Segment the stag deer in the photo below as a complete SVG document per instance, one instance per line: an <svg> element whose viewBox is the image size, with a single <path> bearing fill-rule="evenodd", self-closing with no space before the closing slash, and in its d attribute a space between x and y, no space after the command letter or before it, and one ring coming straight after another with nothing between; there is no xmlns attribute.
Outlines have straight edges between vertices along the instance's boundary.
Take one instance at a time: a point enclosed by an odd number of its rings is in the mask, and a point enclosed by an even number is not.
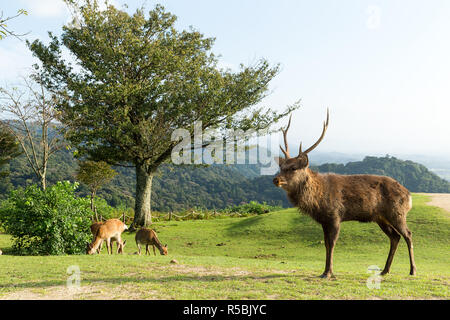
<svg viewBox="0 0 450 320"><path fill-rule="evenodd" d="M167 255L168 253L168 249L167 244L163 246L159 240L155 231L150 229L144 228L142 228L136 233L135 238L136 244L138 247L138 252L139 256L141 253L141 249L140 244L145 244L146 246L146 255L150 253L149 249L149 245L152 245L153 249L154 255L156 255L155 246L159 249L161 255Z"/></svg>
<svg viewBox="0 0 450 320"><path fill-rule="evenodd" d="M408 190L395 180L389 177L372 175L354 175L320 174L308 168L309 162L308 153L315 149L323 139L329 124L329 113L327 109L327 118L321 135L317 142L303 152L301 143L298 156L290 158L287 135L291 122L290 118L286 129L282 129L285 146L285 150L280 146L285 158L275 158L280 168L279 174L272 180L275 185L284 189L290 202L300 210L322 225L326 250L326 261L325 270L321 278L333 278L333 250L339 235L341 221L376 222L382 230L390 239L390 250L382 275L389 273L391 264L401 236L405 239L408 247L410 263L410 275L416 274L413 250L412 235L406 224L406 217L408 212L412 207L412 199Z"/></svg>
<svg viewBox="0 0 450 320"><path fill-rule="evenodd" d="M123 222L117 219L109 219L103 223L99 223L95 226L91 226L91 232L93 228L98 228L92 243L87 245L87 254L93 254L100 251L97 249L101 248L103 241L107 240L106 241L108 254L112 254L112 247L113 241L117 241L118 245L117 253L122 253L127 240L122 241L121 236L122 232L128 228Z"/></svg>

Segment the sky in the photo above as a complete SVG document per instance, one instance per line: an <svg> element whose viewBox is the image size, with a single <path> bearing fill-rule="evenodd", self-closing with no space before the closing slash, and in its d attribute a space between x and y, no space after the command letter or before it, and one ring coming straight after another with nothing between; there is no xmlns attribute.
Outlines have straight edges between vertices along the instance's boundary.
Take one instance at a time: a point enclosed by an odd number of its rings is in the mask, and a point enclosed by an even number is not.
<svg viewBox="0 0 450 320"><path fill-rule="evenodd" d="M262 104L280 111L301 98L302 107L294 113L288 137L291 144L296 145L302 140L304 149L319 139L328 107L330 111L330 124L324 140L316 150L327 152L379 155L424 154L437 157L450 157L450 1L446 0L348 0L344 1L328 0L308 1L304 0L229 0L225 1L195 0L128 1L114 0L113 4L119 7L126 3L128 7L123 9L131 13L143 5L149 10L158 2L178 17L177 26L181 30L192 26L207 36L216 38L213 51L220 56L220 65L238 71L239 64L250 65L265 57L273 65L280 63L281 71L270 85L271 93ZM65 6L61 0L0 0L0 8L4 16L11 16L21 7L30 13L10 22L9 27L18 33L28 33L24 38L48 40L47 32L60 33L69 16ZM26 75L35 61L23 42L12 37L0 41L0 85L14 84L21 75Z"/></svg>

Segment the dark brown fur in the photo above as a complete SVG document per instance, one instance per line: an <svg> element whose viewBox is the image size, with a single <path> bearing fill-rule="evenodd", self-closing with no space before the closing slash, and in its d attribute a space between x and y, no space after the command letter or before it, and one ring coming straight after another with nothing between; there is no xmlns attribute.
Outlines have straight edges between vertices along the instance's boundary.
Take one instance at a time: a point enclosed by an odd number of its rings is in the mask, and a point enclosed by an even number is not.
<svg viewBox="0 0 450 320"><path fill-rule="evenodd" d="M324 124L322 136L315 144L304 152L302 152L301 144L299 154L296 158L290 158L286 135L291 121L283 132L286 149L281 148L287 159L276 158L280 167L280 173L272 180L276 186L281 187L287 192L288 198L293 205L322 225L326 250L326 265L322 277L330 278L333 274L333 250L339 235L340 226L341 222L348 221L375 222L390 239L391 246L384 270L381 274L383 275L388 273L401 236L405 239L408 247L410 262L410 274L415 276L416 270L413 251L412 234L406 223L406 216L412 205L411 195L407 189L395 180L389 177L372 175L353 175L321 174L308 169L309 161L307 154L317 146L323 138L328 126L328 113L327 120Z"/></svg>
<svg viewBox="0 0 450 320"><path fill-rule="evenodd" d="M346 221L376 222L391 240L391 249L382 275L389 272L390 266L401 235L405 238L410 253L411 275L415 274L416 270L414 262L412 239L411 234L406 224L406 216L411 207L411 197L409 191L395 180L386 176L364 175L354 175L320 174L313 171L306 167L299 167L297 158L284 160L280 158L280 174L274 179L274 183L287 191L288 198L293 205L322 225L324 232L325 243L327 254L326 266L323 277L332 277L332 260L333 250L339 234L340 223Z"/></svg>

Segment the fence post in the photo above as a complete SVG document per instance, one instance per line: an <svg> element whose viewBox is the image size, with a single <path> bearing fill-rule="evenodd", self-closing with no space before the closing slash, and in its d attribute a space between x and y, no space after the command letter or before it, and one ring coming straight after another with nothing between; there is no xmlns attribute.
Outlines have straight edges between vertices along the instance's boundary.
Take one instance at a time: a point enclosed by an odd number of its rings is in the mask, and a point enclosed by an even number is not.
<svg viewBox="0 0 450 320"><path fill-rule="evenodd" d="M172 215L172 211L170 211L169 214L169 221L171 221Z"/></svg>
<svg viewBox="0 0 450 320"><path fill-rule="evenodd" d="M95 205L94 207L94 211L97 223L99 221L98 216L97 209Z"/></svg>

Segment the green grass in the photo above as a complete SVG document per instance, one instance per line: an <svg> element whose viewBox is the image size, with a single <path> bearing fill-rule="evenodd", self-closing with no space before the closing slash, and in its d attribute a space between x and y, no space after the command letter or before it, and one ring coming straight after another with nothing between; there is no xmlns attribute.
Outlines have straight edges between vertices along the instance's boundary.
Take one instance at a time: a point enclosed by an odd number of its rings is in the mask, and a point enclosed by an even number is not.
<svg viewBox="0 0 450 320"><path fill-rule="evenodd" d="M300 214L294 208L253 217L204 220L164 222L153 224L161 241L169 246L169 256L139 256L132 254L137 251L133 234L124 234L128 242L123 255L107 256L105 248L101 255L91 256L47 256L29 257L5 255L0 256L0 298L146 299L449 299L450 261L448 252L450 240L450 220L447 213L438 208L427 206L428 196L413 195L413 208L408 215L408 226L412 230L418 275L414 277L409 276L409 262L406 244L402 238L389 275L384 277L378 289L369 289L365 284L371 274L367 273L368 266L376 265L383 269L389 248L389 241L376 224L365 224L354 222L343 223L335 251L334 268L336 279L326 280L318 278L324 268L325 252L321 227L308 217ZM72 265L78 265L81 271L81 288L77 291L68 291L66 284L68 276L66 269ZM0 234L0 247L6 254L11 244L9 236ZM170 259L176 259L180 264L171 264Z"/></svg>

